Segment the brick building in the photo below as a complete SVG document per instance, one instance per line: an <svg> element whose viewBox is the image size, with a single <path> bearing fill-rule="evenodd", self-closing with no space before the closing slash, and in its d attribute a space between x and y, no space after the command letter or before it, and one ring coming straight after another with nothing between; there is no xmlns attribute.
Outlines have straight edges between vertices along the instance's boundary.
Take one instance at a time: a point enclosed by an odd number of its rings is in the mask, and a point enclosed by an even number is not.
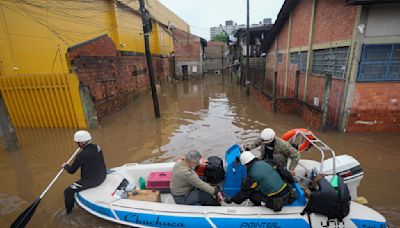
<svg viewBox="0 0 400 228"><path fill-rule="evenodd" d="M80 84L80 92L82 100L84 104L86 117L89 126L93 127L100 123L102 118L108 114L115 112L119 110L130 102L134 97L147 90L149 85L149 81L146 57L143 53L130 52L117 50L113 41L109 36L104 35L78 45L69 48L67 53L73 69L78 76ZM156 82L167 79L171 74L170 69L170 59L159 55L153 55L153 65Z"/></svg>
<svg viewBox="0 0 400 228"><path fill-rule="evenodd" d="M175 68L175 75L177 79L182 79L190 77L195 77L199 76L203 74L204 62L203 63L204 55L204 49L207 44L206 40L194 35L184 31L177 29L173 29L172 33L173 33L174 54Z"/></svg>
<svg viewBox="0 0 400 228"><path fill-rule="evenodd" d="M213 41L209 41L207 42L207 46L205 49L205 68L207 72L214 72L214 70L221 70L228 67L229 63L228 56L228 51L229 53L228 47L225 42Z"/></svg>
<svg viewBox="0 0 400 228"><path fill-rule="evenodd" d="M279 13L278 17L265 42L268 51L265 76L260 81L253 81L252 93L260 98L268 109L274 109L279 112L295 112L302 116L305 121L314 128L321 128L321 124L342 131L400 131L400 5L399 1L337 0L286 0Z"/></svg>

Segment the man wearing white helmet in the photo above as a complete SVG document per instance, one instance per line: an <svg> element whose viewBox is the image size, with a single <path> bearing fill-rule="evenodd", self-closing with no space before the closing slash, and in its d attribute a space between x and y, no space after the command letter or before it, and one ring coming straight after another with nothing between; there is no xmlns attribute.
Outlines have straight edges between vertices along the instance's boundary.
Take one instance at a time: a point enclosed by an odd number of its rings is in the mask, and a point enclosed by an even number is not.
<svg viewBox="0 0 400 228"><path fill-rule="evenodd" d="M88 131L81 130L74 133L74 140L81 149L71 166L66 163L63 163L62 166L68 173L72 174L76 172L81 167L81 179L75 182L64 190L65 206L67 214L71 213L74 206L74 194L77 192L100 185L104 180L106 176L106 166L104 160L103 154L101 148L97 145L91 143L92 137Z"/></svg>
<svg viewBox="0 0 400 228"><path fill-rule="evenodd" d="M265 206L276 211L280 211L284 205L288 203L291 198L291 192L290 185L285 182L284 181L276 170L268 163L255 157L250 151L244 151L240 157L240 162L247 167L247 175L243 181L240 191L236 195L231 198L225 197L225 202L229 203L233 202L239 204L249 198L255 206L260 206L262 201L265 205Z"/></svg>
<svg viewBox="0 0 400 228"><path fill-rule="evenodd" d="M275 164L283 167L287 167L288 159L289 158L292 160L288 168L292 175L295 175L294 170L298 163L300 158L300 155L297 149L296 149L291 145L287 142L276 136L275 131L270 128L265 128L261 133L261 137L251 144L245 146L245 149L251 150L259 146L261 146L260 150L261 154L260 158L267 161L271 161Z"/></svg>

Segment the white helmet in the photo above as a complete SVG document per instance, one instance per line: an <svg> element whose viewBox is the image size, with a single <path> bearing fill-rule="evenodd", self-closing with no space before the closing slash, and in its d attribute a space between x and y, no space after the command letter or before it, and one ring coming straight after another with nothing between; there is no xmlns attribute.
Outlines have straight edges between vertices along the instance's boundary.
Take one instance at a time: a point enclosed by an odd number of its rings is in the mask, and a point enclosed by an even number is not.
<svg viewBox="0 0 400 228"><path fill-rule="evenodd" d="M274 140L276 135L274 130L270 128L265 128L261 133L261 138L268 143L273 141Z"/></svg>
<svg viewBox="0 0 400 228"><path fill-rule="evenodd" d="M250 162L254 159L255 159L255 156L249 151L244 151L240 156L240 162L244 165L245 165Z"/></svg>
<svg viewBox="0 0 400 228"><path fill-rule="evenodd" d="M77 142L86 142L92 139L92 138L89 132L84 130L79 130L81 131L77 131L74 135L74 141Z"/></svg>

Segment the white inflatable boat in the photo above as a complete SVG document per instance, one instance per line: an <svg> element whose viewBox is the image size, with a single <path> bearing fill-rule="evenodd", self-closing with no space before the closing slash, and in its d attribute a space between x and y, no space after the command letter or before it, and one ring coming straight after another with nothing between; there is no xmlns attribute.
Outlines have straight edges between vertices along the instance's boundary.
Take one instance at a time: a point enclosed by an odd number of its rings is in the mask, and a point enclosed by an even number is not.
<svg viewBox="0 0 400 228"><path fill-rule="evenodd" d="M139 187L141 177L145 179L153 172L170 172L175 163L171 162L168 163L144 164L128 164L112 169L112 173L108 174L106 179L100 186L77 193L75 197L78 204L84 209L95 216L117 223L137 227L235 227L266 227L270 228L287 227L377 227L382 228L387 226L385 218L380 214L372 209L352 201L350 207L350 213L341 221L313 213L301 215L306 203L304 192L296 185L299 196L297 200L291 205L284 206L281 212L275 212L263 206L253 206L246 202L240 205L234 204L224 204L220 206L204 206L176 205L170 193L150 192L149 198L140 201L134 196L127 198L116 197L115 192L122 183L127 181L132 185ZM242 176L244 171L231 166L234 162L227 151L227 159L232 159L226 165L227 173ZM233 177L226 180L224 192L228 193L239 189L234 189L237 184ZM237 145L230 149L237 151Z"/></svg>

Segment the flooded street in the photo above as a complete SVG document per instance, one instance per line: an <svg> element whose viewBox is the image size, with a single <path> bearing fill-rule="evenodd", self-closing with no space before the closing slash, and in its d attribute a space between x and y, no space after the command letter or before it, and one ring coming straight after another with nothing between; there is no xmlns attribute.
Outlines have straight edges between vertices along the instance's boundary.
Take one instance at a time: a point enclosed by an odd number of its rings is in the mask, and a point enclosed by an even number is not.
<svg viewBox="0 0 400 228"><path fill-rule="evenodd" d="M118 113L113 114L102 120L100 128L91 130L94 141L103 148L106 163L109 168L132 162L147 163L174 160L189 150L197 149L206 157L213 155L224 157L225 150L235 143L245 143L256 139L263 128L268 127L274 128L280 136L292 128L307 127L300 117L292 114L275 114L265 111L255 98L246 96L246 92L227 76L208 75L204 80L193 80L162 86L159 95L161 119L155 121L151 96L145 96L133 102ZM0 188L0 227L8 227L20 213L36 199L60 169L60 165L68 159L76 149L72 139L75 129L17 129L17 133L22 149L16 152L8 152L0 144L0 177L2 181ZM399 166L400 156L398 146L400 139L399 133L353 133L323 132L314 131L315 134L339 154L348 154L354 156L361 164L365 172L358 193L368 199L368 205L385 216L391 227L400 227L400 199L398 195L400 185ZM117 225L92 216L77 206L71 215L65 216L63 193L64 188L77 179L79 174L69 175L64 173L43 199L30 222L30 227L113 227ZM311 152L302 153L303 157L320 158Z"/></svg>

